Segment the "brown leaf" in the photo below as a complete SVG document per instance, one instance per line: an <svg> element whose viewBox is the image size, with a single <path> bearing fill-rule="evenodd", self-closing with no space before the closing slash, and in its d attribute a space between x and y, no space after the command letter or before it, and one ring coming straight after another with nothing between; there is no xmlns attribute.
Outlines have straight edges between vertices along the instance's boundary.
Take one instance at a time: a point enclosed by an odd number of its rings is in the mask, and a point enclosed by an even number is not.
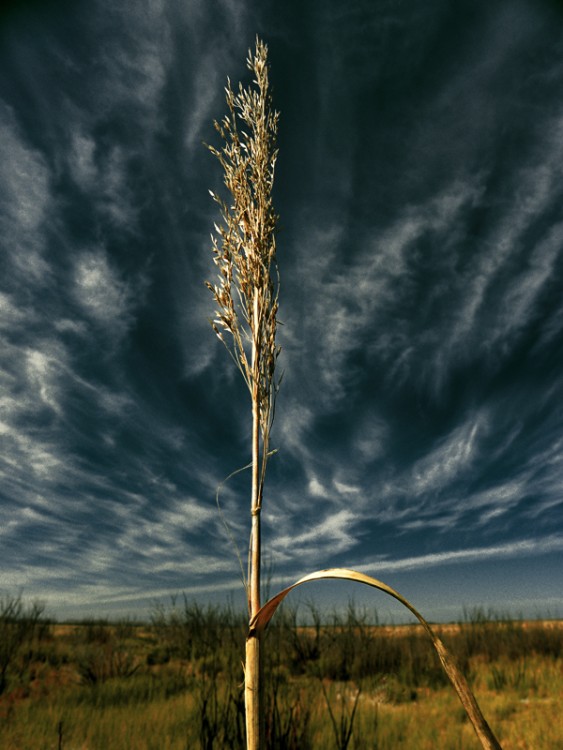
<svg viewBox="0 0 563 750"><path fill-rule="evenodd" d="M428 623L409 601L388 585L374 578L354 570L338 568L333 568L314 572L305 576L270 599L256 614L249 623L249 636L255 635L265 629L284 598L296 587L305 583L325 579L342 579L362 583L382 591L396 599L414 614L422 625L429 636L437 652L443 668L456 691L482 745L485 750L502 750L501 746L487 723L465 678L455 663L441 640L434 632Z"/></svg>

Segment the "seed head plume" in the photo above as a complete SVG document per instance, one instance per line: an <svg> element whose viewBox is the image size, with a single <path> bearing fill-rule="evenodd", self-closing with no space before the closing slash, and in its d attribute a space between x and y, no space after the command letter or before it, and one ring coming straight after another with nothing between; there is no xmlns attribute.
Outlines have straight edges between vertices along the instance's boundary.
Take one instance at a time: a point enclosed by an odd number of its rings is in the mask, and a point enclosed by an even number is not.
<svg viewBox="0 0 563 750"><path fill-rule="evenodd" d="M275 379L275 365L280 349L276 343L279 280L277 271L275 232L278 218L273 209L272 192L277 154L276 141L279 114L272 110L268 76L267 46L257 38L255 53L248 56L247 65L254 75L254 88L244 89L240 83L238 93L234 92L229 81L225 90L228 113L221 122L213 122L224 143L220 149L207 146L223 167L224 182L229 194L229 203L211 190L211 195L220 208L222 224L215 224L215 233L212 237L214 261L219 270L217 284L206 283L213 294L217 305L213 327L218 337L227 347L243 376L252 397L257 396L260 430L263 443L260 477L262 486L268 453L269 433L273 418L275 398L279 384Z"/></svg>

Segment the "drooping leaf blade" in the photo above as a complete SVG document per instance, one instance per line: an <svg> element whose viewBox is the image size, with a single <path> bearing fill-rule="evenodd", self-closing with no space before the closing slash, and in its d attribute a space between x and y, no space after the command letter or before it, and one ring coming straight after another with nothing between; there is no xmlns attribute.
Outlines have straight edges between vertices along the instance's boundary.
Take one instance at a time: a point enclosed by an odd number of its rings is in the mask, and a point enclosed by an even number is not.
<svg viewBox="0 0 563 750"><path fill-rule="evenodd" d="M475 698L464 676L457 666L441 640L434 632L426 620L406 598L386 584L372 577L354 570L342 568L334 568L314 572L304 576L290 586L282 590L265 604L261 608L251 620L249 626L249 633L257 633L265 629L281 603L290 592L296 587L309 582L326 579L341 579L362 583L377 589L393 597L406 607L419 621L430 638L437 653L443 668L457 693L464 708L484 749L489 750L503 750L485 719Z"/></svg>

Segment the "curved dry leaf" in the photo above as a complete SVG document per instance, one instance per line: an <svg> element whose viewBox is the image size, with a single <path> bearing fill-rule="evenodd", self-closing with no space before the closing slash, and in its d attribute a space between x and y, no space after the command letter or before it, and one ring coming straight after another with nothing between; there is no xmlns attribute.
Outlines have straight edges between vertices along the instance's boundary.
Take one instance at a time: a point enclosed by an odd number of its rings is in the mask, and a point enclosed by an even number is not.
<svg viewBox="0 0 563 750"><path fill-rule="evenodd" d="M441 640L434 632L428 623L409 601L388 585L376 579L362 573L350 569L335 568L313 572L305 576L270 599L256 614L251 620L249 626L249 638L263 631L267 626L281 602L295 587L311 581L326 579L342 579L362 583L380 590L396 599L412 612L422 625L429 636L433 644L445 672L453 685L482 745L485 750L502 750L501 746L487 723L465 678L455 663Z"/></svg>

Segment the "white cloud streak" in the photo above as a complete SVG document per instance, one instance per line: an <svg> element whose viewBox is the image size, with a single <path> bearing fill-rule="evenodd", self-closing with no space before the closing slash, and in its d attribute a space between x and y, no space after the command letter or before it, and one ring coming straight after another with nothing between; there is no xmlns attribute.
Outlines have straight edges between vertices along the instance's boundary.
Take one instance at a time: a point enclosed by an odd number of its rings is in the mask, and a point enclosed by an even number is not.
<svg viewBox="0 0 563 750"><path fill-rule="evenodd" d="M439 445L421 459L417 461L409 472L409 478L406 484L408 493L414 496L439 492L464 475L473 467L479 456L478 442L488 430L488 422L486 413L481 412L470 416L469 420L454 429Z"/></svg>
<svg viewBox="0 0 563 750"><path fill-rule="evenodd" d="M508 559L547 554L563 551L563 541L558 535L551 535L541 538L526 538L502 544L458 550L452 550L394 560L378 559L355 566L357 570L375 575L381 570L390 571L421 570L437 566Z"/></svg>

